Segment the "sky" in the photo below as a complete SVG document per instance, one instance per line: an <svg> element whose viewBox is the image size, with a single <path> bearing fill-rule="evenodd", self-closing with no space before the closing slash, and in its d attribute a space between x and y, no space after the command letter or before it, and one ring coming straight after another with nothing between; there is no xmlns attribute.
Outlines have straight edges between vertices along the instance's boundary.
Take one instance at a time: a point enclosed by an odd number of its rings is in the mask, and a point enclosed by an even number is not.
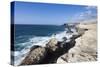
<svg viewBox="0 0 100 67"><path fill-rule="evenodd" d="M65 23L73 23L78 22L84 20L88 20L97 18L97 7L93 6L87 6L79 5L63 4L53 4L45 3L41 3L31 2L33 3L29 2L21 2L15 1L14 4L14 12L11 13L15 13L11 15L14 15L14 20L15 24L44 24L42 25L46 24L49 25L47 24L54 25L61 25Z"/></svg>

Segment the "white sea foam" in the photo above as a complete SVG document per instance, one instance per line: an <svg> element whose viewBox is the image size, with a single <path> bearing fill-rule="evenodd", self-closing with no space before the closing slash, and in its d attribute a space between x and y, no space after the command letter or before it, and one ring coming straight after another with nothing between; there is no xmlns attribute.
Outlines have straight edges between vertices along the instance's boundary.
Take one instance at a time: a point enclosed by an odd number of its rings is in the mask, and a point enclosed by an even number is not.
<svg viewBox="0 0 100 67"><path fill-rule="evenodd" d="M72 34L70 33L66 33L66 31L62 31L64 32L61 32L57 34L53 35L49 37L50 36L46 37L34 37L30 39L29 38L29 42L21 43L18 45L25 46L25 48L20 51L15 51L14 54L15 59L14 57L15 60L14 63L15 65L19 65L24 58L27 54L32 46L37 45L44 47L45 47L47 43L48 43L51 38L55 38L59 41L63 41L63 37L65 37L69 40L71 36L72 38Z"/></svg>
<svg viewBox="0 0 100 67"><path fill-rule="evenodd" d="M48 43L48 42L50 38L51 37L34 37L28 40L30 41L28 42L17 44L18 45L24 46L25 48L20 51L15 51L14 54L14 61L15 59L14 64L15 65L19 65L24 58L30 50L31 47L35 45L39 45L40 46L45 47L46 43ZM13 54L13 53L12 52L12 54Z"/></svg>
<svg viewBox="0 0 100 67"><path fill-rule="evenodd" d="M63 37L66 37L67 39L71 39L69 38L73 36L72 35L71 33L66 33L66 31L62 32L56 35L55 38L59 41L63 41Z"/></svg>

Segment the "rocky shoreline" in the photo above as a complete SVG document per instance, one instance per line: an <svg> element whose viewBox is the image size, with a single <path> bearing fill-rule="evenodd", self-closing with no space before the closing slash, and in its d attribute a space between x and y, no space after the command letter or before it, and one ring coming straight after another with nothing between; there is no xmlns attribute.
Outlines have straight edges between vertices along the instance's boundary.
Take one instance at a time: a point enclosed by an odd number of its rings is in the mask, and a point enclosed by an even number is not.
<svg viewBox="0 0 100 67"><path fill-rule="evenodd" d="M95 23L90 23L88 24L80 24L76 27L79 29L84 29L85 31L81 36L75 39L76 43L74 47L69 50L68 53L66 53L61 56L57 59L57 63L65 63L72 62L70 63L75 62L73 63L77 62L81 62L96 61L97 59L97 24ZM81 31L82 30L78 30L80 34Z"/></svg>
<svg viewBox="0 0 100 67"><path fill-rule="evenodd" d="M79 24L76 26L78 34L73 34L73 35L70 39L70 41L67 40L67 38L63 38L63 41L59 41L55 38L50 39L48 43L47 43L45 47L40 46L36 45L38 46L33 46L30 50L26 57L24 59L19 65L27 65L40 64L44 64L59 63L77 62L92 61L96 61L97 59L97 32L96 23L88 23L90 24L86 23L88 24Z"/></svg>

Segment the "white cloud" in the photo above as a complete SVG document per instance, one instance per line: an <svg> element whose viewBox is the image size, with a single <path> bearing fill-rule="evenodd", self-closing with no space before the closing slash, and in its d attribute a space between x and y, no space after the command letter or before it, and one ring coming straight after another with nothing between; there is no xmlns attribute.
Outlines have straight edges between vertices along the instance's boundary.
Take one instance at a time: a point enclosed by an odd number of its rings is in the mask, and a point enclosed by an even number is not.
<svg viewBox="0 0 100 67"><path fill-rule="evenodd" d="M72 23L73 21L76 22L85 21L94 19L97 20L97 13L94 12L94 10L97 10L97 7L93 6L87 6L89 7L85 7L86 11L78 13L79 14L75 14L72 18L72 22L71 20Z"/></svg>
<svg viewBox="0 0 100 67"><path fill-rule="evenodd" d="M97 7L95 6L88 6L84 8L88 10L93 9L97 9Z"/></svg>

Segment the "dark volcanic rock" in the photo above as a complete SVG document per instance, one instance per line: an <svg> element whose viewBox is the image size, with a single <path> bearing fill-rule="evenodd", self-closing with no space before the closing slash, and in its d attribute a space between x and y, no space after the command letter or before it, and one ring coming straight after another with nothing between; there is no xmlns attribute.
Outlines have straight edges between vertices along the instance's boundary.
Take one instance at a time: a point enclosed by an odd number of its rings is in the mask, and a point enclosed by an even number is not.
<svg viewBox="0 0 100 67"><path fill-rule="evenodd" d="M48 43L46 47L47 53L46 57L45 57L43 62L40 63L43 64L52 63L56 63L56 62L58 58L59 57L65 53L69 51L68 50L74 46L76 42L75 41L74 39L68 42L63 42L65 41L61 42L57 41L55 38L53 39L51 39Z"/></svg>

